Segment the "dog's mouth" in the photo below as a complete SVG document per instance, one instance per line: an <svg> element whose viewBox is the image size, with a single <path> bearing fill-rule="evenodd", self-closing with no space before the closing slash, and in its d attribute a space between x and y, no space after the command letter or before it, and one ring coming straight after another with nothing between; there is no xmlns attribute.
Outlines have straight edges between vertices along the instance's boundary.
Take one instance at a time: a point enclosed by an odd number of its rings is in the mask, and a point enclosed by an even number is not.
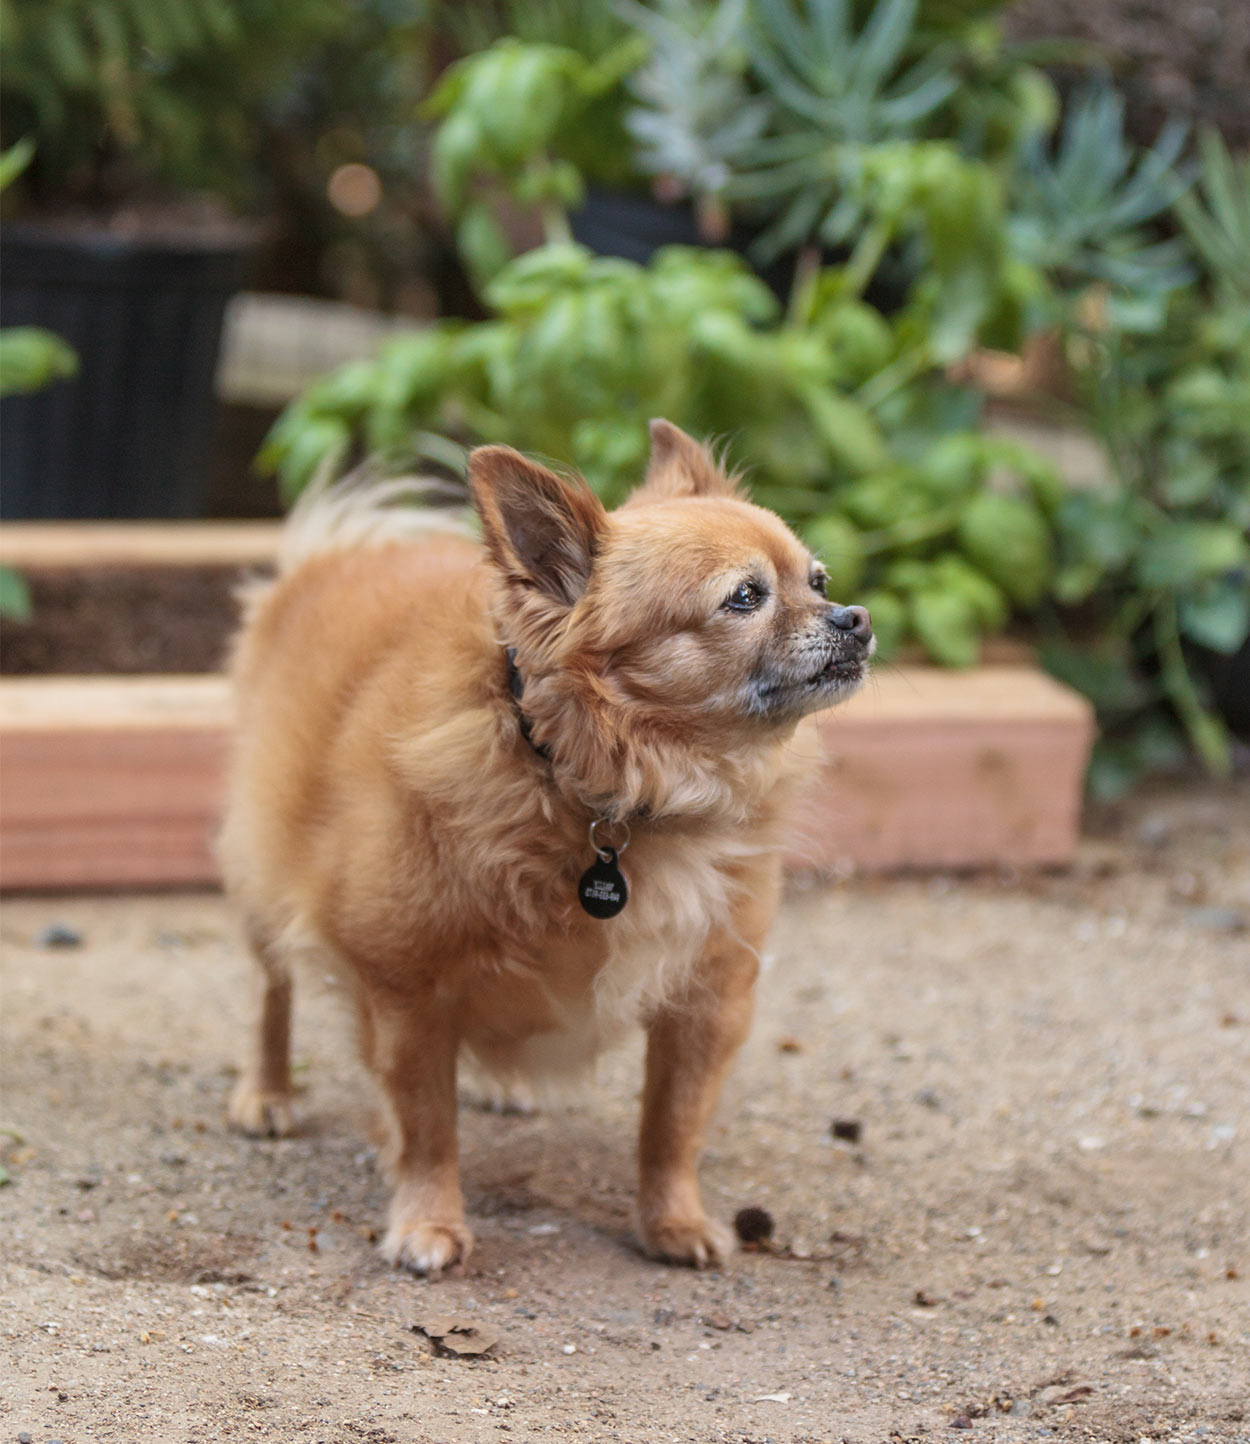
<svg viewBox="0 0 1250 1444"><path fill-rule="evenodd" d="M861 682L867 673L868 665L866 657L843 658L834 656L802 685L818 688L830 685L856 685Z"/></svg>
<svg viewBox="0 0 1250 1444"><path fill-rule="evenodd" d="M849 657L835 653L807 676L794 679L760 679L754 684L751 711L772 716L782 716L808 712L844 699L861 685L869 671L867 655Z"/></svg>

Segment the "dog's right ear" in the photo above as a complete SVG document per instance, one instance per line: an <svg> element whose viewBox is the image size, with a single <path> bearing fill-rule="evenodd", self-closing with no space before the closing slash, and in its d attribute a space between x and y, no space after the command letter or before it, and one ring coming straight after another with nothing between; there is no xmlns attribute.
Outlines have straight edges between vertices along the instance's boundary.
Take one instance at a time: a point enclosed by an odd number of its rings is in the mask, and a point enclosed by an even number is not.
<svg viewBox="0 0 1250 1444"><path fill-rule="evenodd" d="M469 483L473 501L482 521L487 548L496 565L511 583L537 591L552 601L571 607L584 592L608 520L602 504L584 481L569 481L506 446L494 445L477 448L469 458Z"/></svg>
<svg viewBox="0 0 1250 1444"><path fill-rule="evenodd" d="M738 495L737 478L727 473L707 447L667 420L658 417L650 421L651 455L645 480L624 505L674 498L710 497L733 497Z"/></svg>

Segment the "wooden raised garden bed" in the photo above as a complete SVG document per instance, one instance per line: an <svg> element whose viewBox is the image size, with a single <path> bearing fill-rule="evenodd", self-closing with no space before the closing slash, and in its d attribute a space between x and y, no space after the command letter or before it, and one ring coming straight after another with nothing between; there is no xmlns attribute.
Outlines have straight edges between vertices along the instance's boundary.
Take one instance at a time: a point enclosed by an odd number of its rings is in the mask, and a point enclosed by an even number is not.
<svg viewBox="0 0 1250 1444"><path fill-rule="evenodd" d="M1087 702L1019 660L960 673L910 666L885 668L851 703L813 719L796 743L821 757L819 780L805 795L789 851L792 868L817 872L1062 864L1071 858L1078 834L1082 780L1095 725ZM25 675L0 677L0 886L10 889L172 885L215 882L212 845L231 710L226 684L218 675ZM0 539L0 557L32 578L35 596L83 593L84 626L129 576L159 593L160 571L176 572L170 595L194 595L190 574L253 570L272 560L278 531L272 524L80 524L9 525ZM230 621L225 600L208 650L216 657ZM11 624L5 650L22 645L21 624Z"/></svg>

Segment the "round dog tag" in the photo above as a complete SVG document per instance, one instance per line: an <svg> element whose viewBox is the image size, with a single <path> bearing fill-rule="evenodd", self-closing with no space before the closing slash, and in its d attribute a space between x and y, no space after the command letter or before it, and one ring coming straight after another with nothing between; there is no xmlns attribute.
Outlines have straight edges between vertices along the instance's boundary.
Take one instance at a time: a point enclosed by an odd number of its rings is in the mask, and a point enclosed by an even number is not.
<svg viewBox="0 0 1250 1444"><path fill-rule="evenodd" d="M619 914L628 901L628 887L624 876L617 865L617 850L610 847L600 849L598 860L583 874L579 882L578 895L581 906L590 916L600 919L608 919Z"/></svg>

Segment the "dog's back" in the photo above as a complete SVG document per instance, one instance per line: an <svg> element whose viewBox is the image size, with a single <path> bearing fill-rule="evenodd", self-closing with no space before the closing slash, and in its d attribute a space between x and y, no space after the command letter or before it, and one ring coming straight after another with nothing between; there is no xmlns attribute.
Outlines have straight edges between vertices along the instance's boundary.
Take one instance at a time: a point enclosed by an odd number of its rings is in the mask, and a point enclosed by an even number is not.
<svg viewBox="0 0 1250 1444"><path fill-rule="evenodd" d="M474 673L463 661L490 649L478 542L437 526L413 529L413 515L383 508L374 527L313 530L317 515L298 515L291 530L302 546L290 547L276 582L251 586L245 599L245 620L230 662L237 716L227 806L218 848L224 879L249 916L265 919L271 930L288 928L321 891L344 820L339 811L366 792L388 790L378 772L386 757L377 741L426 719L431 726L473 701Z"/></svg>

